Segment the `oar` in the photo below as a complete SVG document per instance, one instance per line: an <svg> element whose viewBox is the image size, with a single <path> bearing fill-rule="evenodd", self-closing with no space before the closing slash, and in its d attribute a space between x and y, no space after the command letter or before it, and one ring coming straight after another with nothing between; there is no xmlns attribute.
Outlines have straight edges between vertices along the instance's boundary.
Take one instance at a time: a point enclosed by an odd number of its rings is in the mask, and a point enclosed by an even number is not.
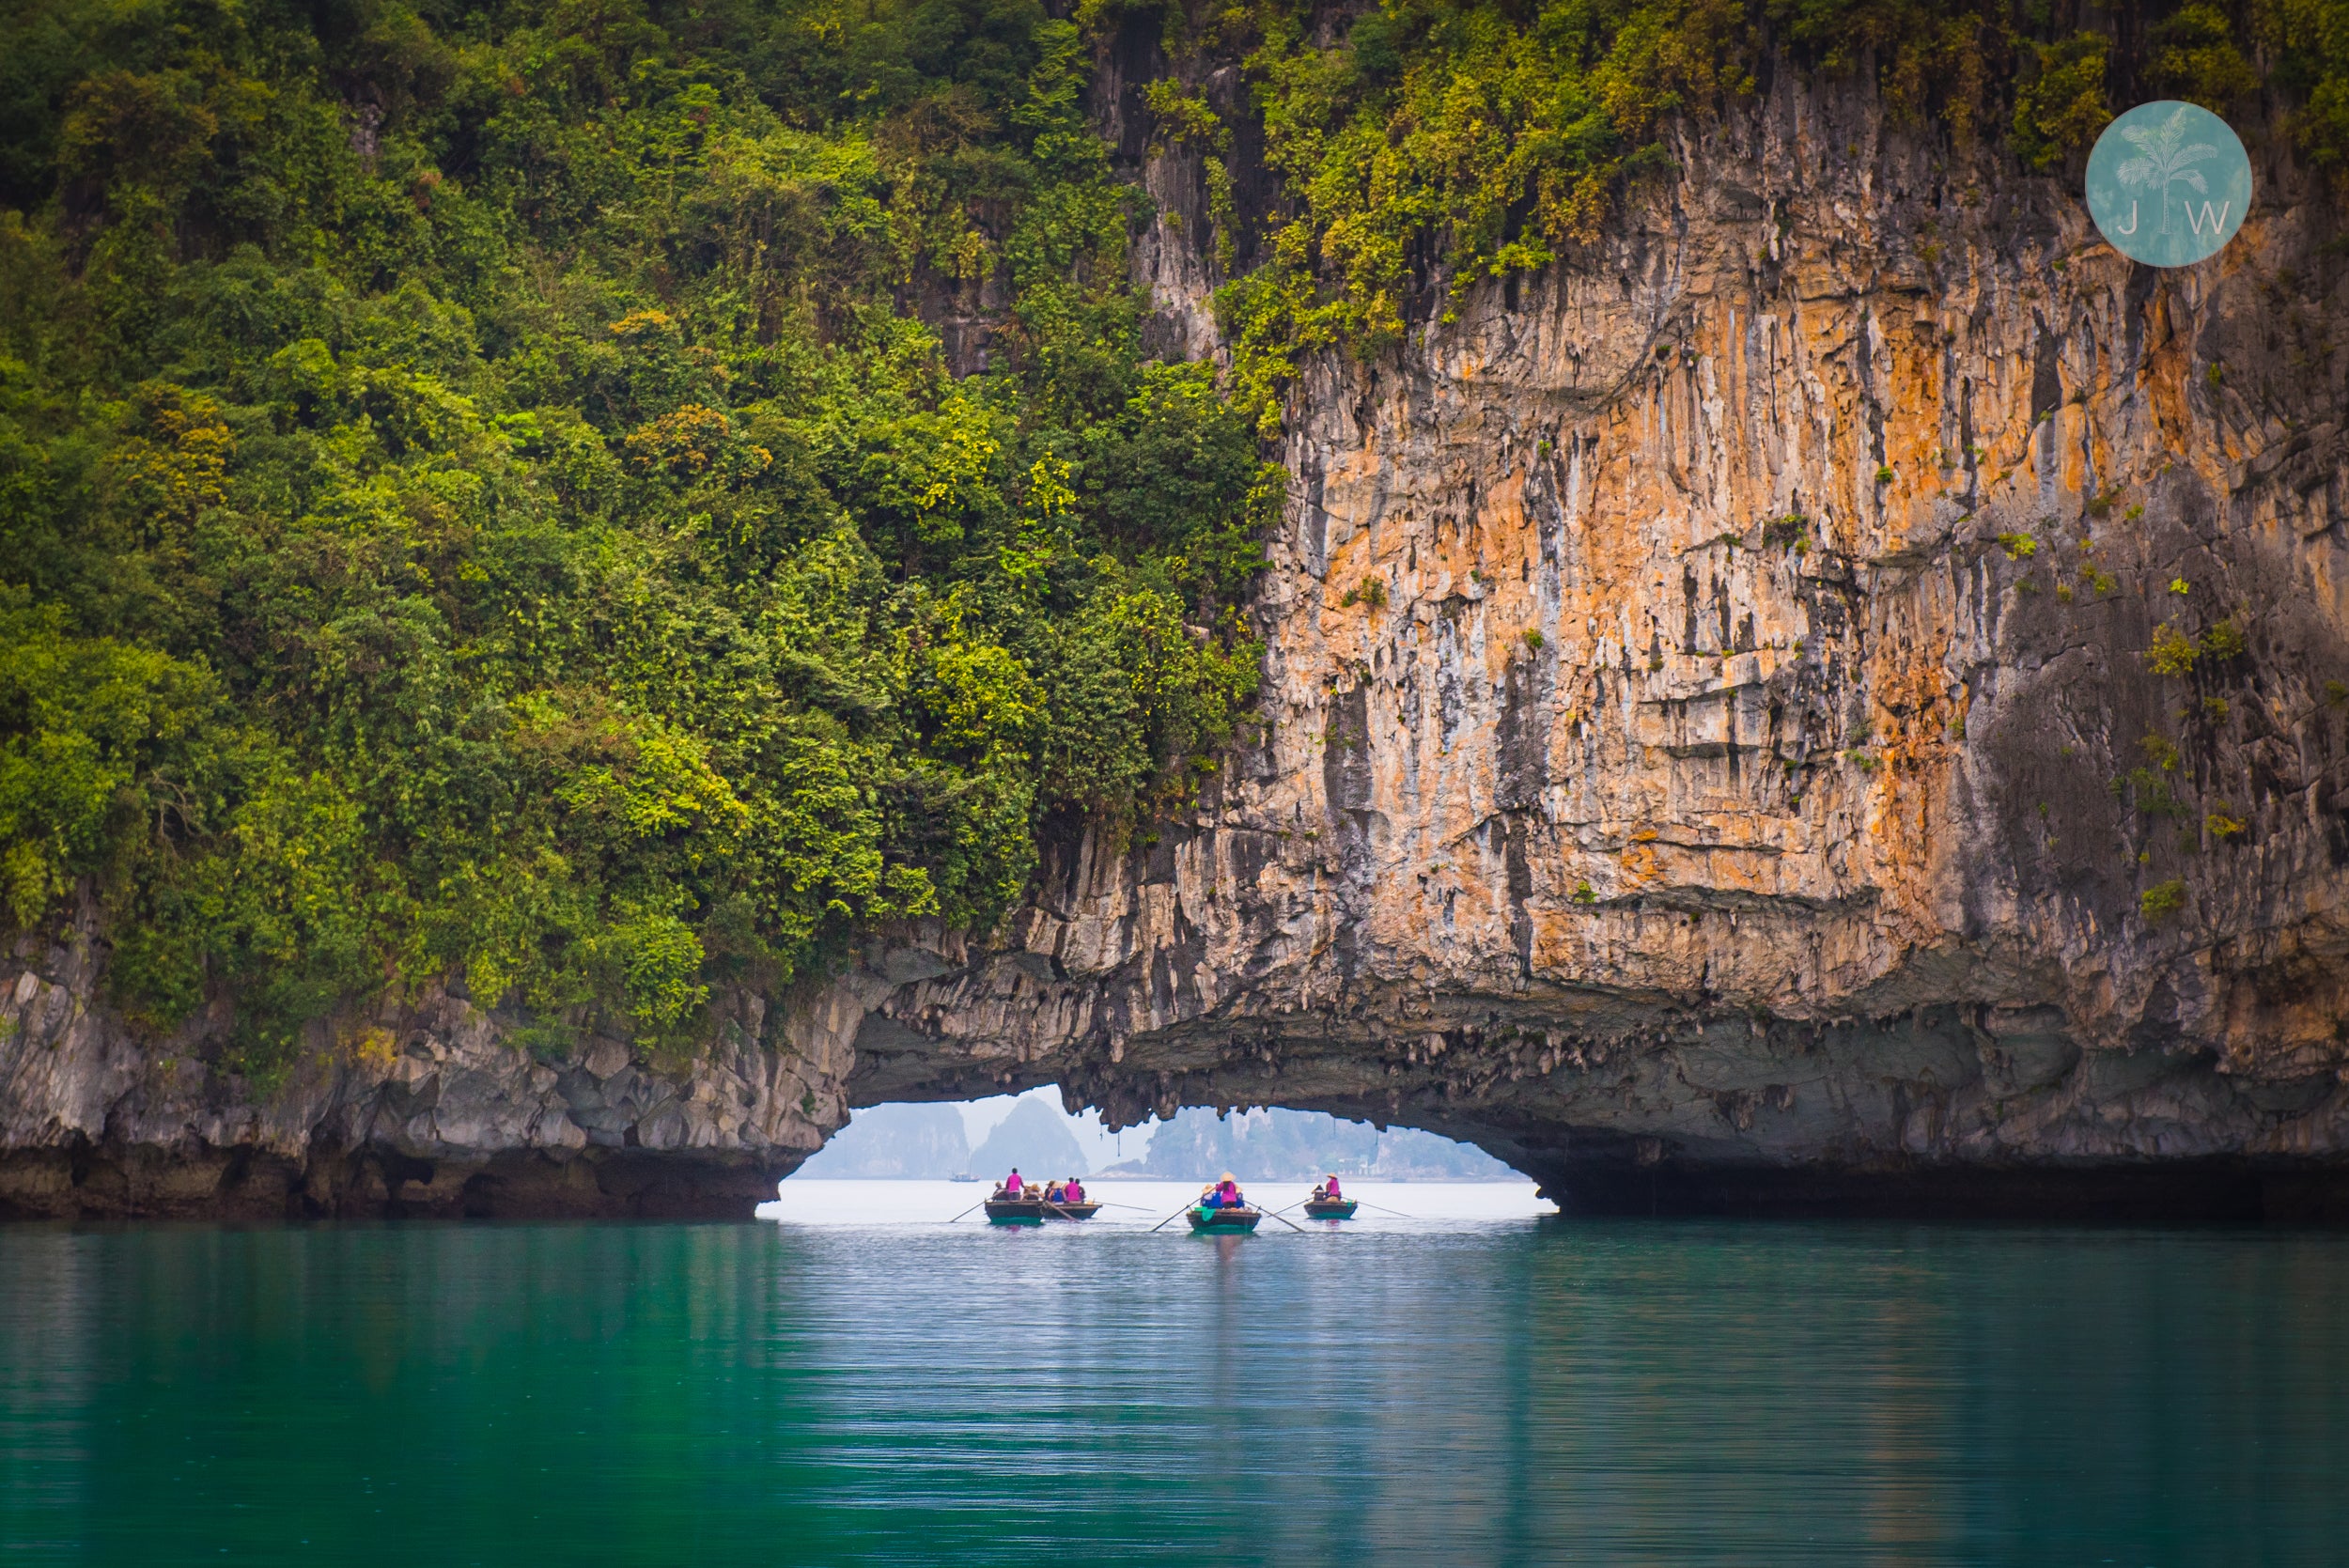
<svg viewBox="0 0 2349 1568"><path fill-rule="evenodd" d="M1174 1219L1188 1214L1196 1204L1192 1203L1187 1203L1184 1206L1167 1217L1152 1227L1150 1234L1154 1234Z"/></svg>
<svg viewBox="0 0 2349 1568"><path fill-rule="evenodd" d="M1147 1213L1155 1211L1138 1206L1102 1201L1102 1206L1116 1207L1132 1211Z"/></svg>
<svg viewBox="0 0 2349 1568"><path fill-rule="evenodd" d="M1298 1226L1292 1221L1288 1219L1281 1213L1274 1211L1270 1217L1281 1219L1281 1222L1300 1234L1307 1234L1302 1227Z"/></svg>
<svg viewBox="0 0 2349 1568"><path fill-rule="evenodd" d="M975 1212L992 1199L982 1201L950 1219L947 1223L954 1223L966 1217L971 1213Z"/></svg>
<svg viewBox="0 0 2349 1568"><path fill-rule="evenodd" d="M1360 1200L1354 1200L1361 1206L1367 1206L1397 1218L1418 1218Z"/></svg>

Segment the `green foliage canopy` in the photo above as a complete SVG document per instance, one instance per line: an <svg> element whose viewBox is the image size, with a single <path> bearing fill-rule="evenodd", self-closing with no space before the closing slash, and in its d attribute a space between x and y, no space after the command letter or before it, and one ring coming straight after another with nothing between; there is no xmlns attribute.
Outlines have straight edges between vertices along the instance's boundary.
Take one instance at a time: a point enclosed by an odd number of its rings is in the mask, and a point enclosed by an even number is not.
<svg viewBox="0 0 2349 1568"><path fill-rule="evenodd" d="M303 1027L451 975L552 1043L596 1016L658 1048L690 1049L717 986L787 983L879 922L921 916L985 927L1022 893L1048 813L1081 813L1118 833L1185 795L1252 699L1258 654L1234 613L1278 479L1205 366L1144 362L1124 250L1138 210L1077 107L1090 54L1034 0L514 0L485 6L366 0L14 0L0 75L0 920L23 929L58 918L86 888L114 942L117 1000L158 1030L219 1002L238 1020L230 1064L267 1081L292 1060ZM983 372L957 377L928 318L998 321Z"/></svg>

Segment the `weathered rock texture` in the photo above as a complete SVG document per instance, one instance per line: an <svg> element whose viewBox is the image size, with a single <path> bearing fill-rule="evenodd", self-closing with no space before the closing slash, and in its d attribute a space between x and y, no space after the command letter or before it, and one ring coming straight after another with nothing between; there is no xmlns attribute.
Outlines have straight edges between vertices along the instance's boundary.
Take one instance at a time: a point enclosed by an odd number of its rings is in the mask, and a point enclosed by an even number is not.
<svg viewBox="0 0 2349 1568"><path fill-rule="evenodd" d="M837 1092L862 1010L848 984L803 996L776 1015L755 995L730 998L715 1046L689 1071L661 1071L614 1039L588 1039L552 1060L541 1060L463 998L443 992L377 1017L319 1026L289 1083L263 1097L208 1065L224 1019L200 1017L168 1043L142 1042L95 1001L98 945L86 921L44 955L21 949L0 1004L0 1216L616 1215L660 1217L745 1214L848 1116Z"/></svg>
<svg viewBox="0 0 2349 1568"><path fill-rule="evenodd" d="M1297 388L1285 454L1296 486L1257 607L1268 645L1262 731L1189 812L1127 852L1074 831L1052 841L1036 898L988 940L907 932L843 980L768 1012L745 998L711 1062L665 1078L612 1044L542 1066L453 996L320 1055L291 1090L262 1107L89 1010L88 940L34 960L8 994L0 1056L0 1202L32 1213L222 1209L647 1212L739 1206L860 1104L1057 1082L1123 1120L1186 1104L1274 1103L1404 1122L1474 1140L1538 1177L1570 1206L2310 1214L2349 1212L2349 542L2342 537L2345 303L2335 206L2272 140L2254 147L2263 201L2220 258L2166 274L2129 264L2097 241L2068 184L1887 128L1865 92L1778 75L1753 107L1686 135L1675 182L1640 194L1599 248L1541 277L1424 295L1422 337L1376 365L1332 357ZM1110 70L1101 116L1170 210L1140 248L1174 343L1210 333L1196 166L1143 154L1130 85ZM2157 626L2198 637L2226 620L2244 634L2171 676L2147 666Z"/></svg>

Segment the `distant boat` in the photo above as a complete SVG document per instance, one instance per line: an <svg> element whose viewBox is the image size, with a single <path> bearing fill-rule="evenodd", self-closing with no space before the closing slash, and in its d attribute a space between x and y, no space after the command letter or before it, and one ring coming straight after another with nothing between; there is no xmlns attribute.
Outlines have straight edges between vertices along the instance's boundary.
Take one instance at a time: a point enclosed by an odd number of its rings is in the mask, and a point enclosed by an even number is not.
<svg viewBox="0 0 2349 1568"><path fill-rule="evenodd" d="M1309 1219L1347 1219L1353 1218L1358 1206L1358 1201L1346 1199L1317 1199L1306 1201L1302 1211Z"/></svg>
<svg viewBox="0 0 2349 1568"><path fill-rule="evenodd" d="M1194 1234L1244 1234L1254 1231L1264 1216L1261 1210L1248 1206L1209 1209L1195 1204L1189 1212L1190 1222Z"/></svg>

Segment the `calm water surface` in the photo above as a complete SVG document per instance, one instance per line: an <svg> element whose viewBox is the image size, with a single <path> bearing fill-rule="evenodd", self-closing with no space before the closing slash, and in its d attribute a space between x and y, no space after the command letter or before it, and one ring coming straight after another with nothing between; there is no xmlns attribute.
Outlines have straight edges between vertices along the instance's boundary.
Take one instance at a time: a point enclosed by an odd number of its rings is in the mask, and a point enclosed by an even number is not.
<svg viewBox="0 0 2349 1568"><path fill-rule="evenodd" d="M1814 1562L2318 1563L2349 1561L2349 1236L2315 1234L1590 1222L1534 1219L1526 1190L1394 1188L1361 1194L1425 1218L1216 1240L1143 1229L1152 1216L1022 1231L940 1221L979 1193L967 1185L790 1183L773 1219L737 1225L449 1225L0 1230L0 1562L1282 1563ZM1177 1192L1103 1185L1095 1195L1150 1206Z"/></svg>

